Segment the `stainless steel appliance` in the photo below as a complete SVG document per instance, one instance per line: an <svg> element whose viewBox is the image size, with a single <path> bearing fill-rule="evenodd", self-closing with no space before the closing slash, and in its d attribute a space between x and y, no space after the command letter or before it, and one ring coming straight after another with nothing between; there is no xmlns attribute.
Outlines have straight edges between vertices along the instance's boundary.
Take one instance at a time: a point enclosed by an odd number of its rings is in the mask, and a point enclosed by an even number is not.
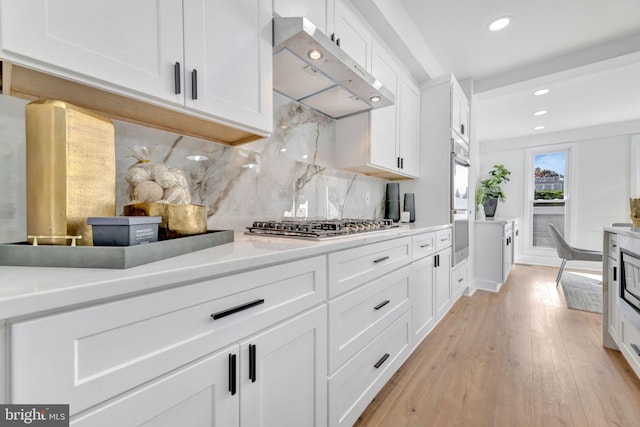
<svg viewBox="0 0 640 427"><path fill-rule="evenodd" d="M321 32L313 23L302 17L282 18L276 17L273 21L274 54L273 61L273 89L293 99L335 119L362 112L391 105L395 102L395 96L364 68L359 65L340 48L339 39L334 41Z"/></svg>
<svg viewBox="0 0 640 427"><path fill-rule="evenodd" d="M632 307L640 314L640 255L623 248L620 249L621 280L620 289L620 298L625 302Z"/></svg>
<svg viewBox="0 0 640 427"><path fill-rule="evenodd" d="M469 256L469 172L470 168L469 155L469 147L465 142L454 138L452 142L451 165L451 221L453 225L453 265L455 265Z"/></svg>
<svg viewBox="0 0 640 427"><path fill-rule="evenodd" d="M299 238L310 240L322 240L331 238L348 236L363 233L367 233L383 231L399 227L390 219L337 219L333 220L315 219L285 219L282 220L254 221L253 226L247 228L246 234L250 235L269 236L277 236Z"/></svg>

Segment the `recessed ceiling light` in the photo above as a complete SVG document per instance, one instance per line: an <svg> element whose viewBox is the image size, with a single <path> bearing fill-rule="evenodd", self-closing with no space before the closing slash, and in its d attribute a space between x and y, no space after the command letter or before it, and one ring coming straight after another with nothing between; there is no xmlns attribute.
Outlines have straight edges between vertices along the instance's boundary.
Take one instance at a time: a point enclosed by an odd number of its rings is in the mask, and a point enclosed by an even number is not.
<svg viewBox="0 0 640 427"><path fill-rule="evenodd" d="M280 152L286 152L287 150L288 149L284 147L280 149Z"/></svg>
<svg viewBox="0 0 640 427"><path fill-rule="evenodd" d="M539 116L547 114L547 111L545 110L540 110L542 111L533 112L534 116Z"/></svg>
<svg viewBox="0 0 640 427"><path fill-rule="evenodd" d="M538 96L547 94L549 91L549 89L541 89L534 92L534 95Z"/></svg>
<svg viewBox="0 0 640 427"><path fill-rule="evenodd" d="M380 96L372 96L371 98L370 96L370 101L374 103L376 103L380 101L381 100Z"/></svg>
<svg viewBox="0 0 640 427"><path fill-rule="evenodd" d="M498 18L493 21L488 25L488 29L491 31L498 31L503 29L509 25L511 18L510 16L504 16L499 18Z"/></svg>
<svg viewBox="0 0 640 427"><path fill-rule="evenodd" d="M308 51L307 55L310 59L314 60L318 60L322 58L323 55L321 51L317 49L312 49Z"/></svg>
<svg viewBox="0 0 640 427"><path fill-rule="evenodd" d="M534 130L541 130L545 128L545 126L543 125L538 126L534 127Z"/></svg>

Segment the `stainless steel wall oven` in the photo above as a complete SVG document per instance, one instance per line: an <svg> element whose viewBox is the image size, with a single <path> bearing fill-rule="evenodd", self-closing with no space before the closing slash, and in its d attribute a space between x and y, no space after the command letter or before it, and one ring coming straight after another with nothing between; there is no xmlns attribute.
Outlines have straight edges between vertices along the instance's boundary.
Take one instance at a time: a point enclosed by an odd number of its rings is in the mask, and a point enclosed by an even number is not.
<svg viewBox="0 0 640 427"><path fill-rule="evenodd" d="M452 139L451 167L451 221L453 224L453 265L455 265L469 256L469 175L470 166L469 157L469 149L466 143Z"/></svg>

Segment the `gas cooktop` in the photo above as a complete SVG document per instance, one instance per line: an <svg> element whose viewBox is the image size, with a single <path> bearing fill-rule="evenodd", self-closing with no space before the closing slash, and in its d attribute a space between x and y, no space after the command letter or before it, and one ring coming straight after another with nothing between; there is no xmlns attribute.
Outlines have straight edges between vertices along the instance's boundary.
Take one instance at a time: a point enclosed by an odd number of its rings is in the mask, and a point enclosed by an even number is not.
<svg viewBox="0 0 640 427"><path fill-rule="evenodd" d="M390 219L337 219L333 220L315 219L284 219L286 220L268 221L254 221L253 226L247 228L246 234L251 235L274 236L301 238L312 240L322 240L334 237L340 237L363 233L387 230L399 227Z"/></svg>

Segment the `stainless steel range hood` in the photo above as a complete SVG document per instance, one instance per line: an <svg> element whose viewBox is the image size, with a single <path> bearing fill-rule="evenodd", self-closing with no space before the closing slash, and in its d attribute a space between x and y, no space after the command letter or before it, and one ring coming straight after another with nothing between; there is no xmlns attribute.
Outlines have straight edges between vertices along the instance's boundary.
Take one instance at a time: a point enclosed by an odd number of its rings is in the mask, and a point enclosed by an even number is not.
<svg viewBox="0 0 640 427"><path fill-rule="evenodd" d="M274 33L273 82L274 90L335 119L366 111L391 105L396 101L394 95L350 57L307 19L301 17L287 18L273 17ZM315 60L310 58L314 54L321 57Z"/></svg>

